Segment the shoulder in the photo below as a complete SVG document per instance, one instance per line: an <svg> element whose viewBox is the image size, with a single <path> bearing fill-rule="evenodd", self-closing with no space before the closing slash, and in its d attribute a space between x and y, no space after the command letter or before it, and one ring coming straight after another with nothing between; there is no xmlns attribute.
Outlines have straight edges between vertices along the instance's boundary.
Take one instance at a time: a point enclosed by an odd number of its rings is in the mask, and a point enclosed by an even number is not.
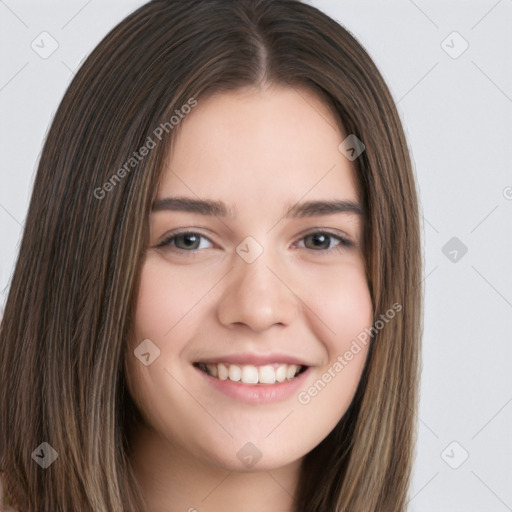
<svg viewBox="0 0 512 512"><path fill-rule="evenodd" d="M14 506L14 502L12 496L10 492L6 473L1 471L0 472L0 512L18 512Z"/></svg>

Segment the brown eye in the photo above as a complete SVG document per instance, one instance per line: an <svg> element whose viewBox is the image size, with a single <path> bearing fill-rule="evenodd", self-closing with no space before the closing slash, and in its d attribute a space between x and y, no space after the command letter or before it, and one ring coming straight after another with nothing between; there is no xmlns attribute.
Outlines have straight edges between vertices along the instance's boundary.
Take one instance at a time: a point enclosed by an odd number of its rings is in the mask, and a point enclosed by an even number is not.
<svg viewBox="0 0 512 512"><path fill-rule="evenodd" d="M206 237L198 233L192 232L184 232L172 234L166 238L156 246L157 248L168 247L173 250L192 251L207 248L209 248L200 242L203 240L210 242Z"/></svg>
<svg viewBox="0 0 512 512"><path fill-rule="evenodd" d="M317 252L329 252L332 250L337 251L341 251L346 248L352 247L354 244L345 238L339 235L327 232L317 231L315 232L305 235L300 241L303 241L305 249L310 249Z"/></svg>
<svg viewBox="0 0 512 512"><path fill-rule="evenodd" d="M185 233L187 234L181 234L174 237L174 244L177 248L186 249L184 250L191 249L197 249L199 246L199 242L201 237L195 234L191 234Z"/></svg>
<svg viewBox="0 0 512 512"><path fill-rule="evenodd" d="M307 248L316 249L328 249L330 245L331 241L331 237L323 233L313 233L315 234L308 235L303 239L307 242L305 244ZM308 244L307 241L311 241L311 248Z"/></svg>

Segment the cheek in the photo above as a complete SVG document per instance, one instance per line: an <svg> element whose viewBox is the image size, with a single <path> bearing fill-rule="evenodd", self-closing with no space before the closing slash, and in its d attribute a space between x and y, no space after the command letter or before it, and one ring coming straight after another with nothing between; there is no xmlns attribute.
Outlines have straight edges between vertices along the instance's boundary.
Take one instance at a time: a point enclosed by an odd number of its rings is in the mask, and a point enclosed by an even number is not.
<svg viewBox="0 0 512 512"><path fill-rule="evenodd" d="M371 327L373 320L373 310L371 297L362 260L355 258L336 268L328 267L318 270L302 282L308 285L305 295L305 302L311 310L311 317L318 327L317 332L329 356L330 361L347 350L352 340L366 328Z"/></svg>
<svg viewBox="0 0 512 512"><path fill-rule="evenodd" d="M191 309L191 305L197 302L193 286L185 286L177 272L170 272L169 267L149 254L142 266L140 284L136 300L133 335L128 343L129 347L126 364L130 391L141 409L145 409L147 404L157 404L161 391L169 379L166 369L172 367L172 362L177 359L187 340L187 331L191 328L187 314ZM150 352L150 364L146 366L136 355L143 340L145 344L144 352ZM153 413L158 413L159 407L152 407Z"/></svg>
<svg viewBox="0 0 512 512"><path fill-rule="evenodd" d="M162 342L171 338L173 341L172 345L176 350L180 348L179 343L187 339L183 332L176 336L176 331L182 331L187 323L192 310L196 315L201 309L201 300L212 285L212 273L200 272L195 268L183 266L174 268L156 255L149 255L142 267L140 286L137 300L135 318L135 333L138 339L148 338L158 340Z"/></svg>
<svg viewBox="0 0 512 512"><path fill-rule="evenodd" d="M328 338L329 348L335 350L338 354L345 350L348 343L365 329L370 327L373 321L373 310L371 297L365 274L362 268L356 265L352 272L347 272L340 276L338 281L333 280L330 289L330 300L326 312L328 319L332 324L335 335Z"/></svg>
<svg viewBox="0 0 512 512"><path fill-rule="evenodd" d="M361 261L341 266L334 273L332 267L325 273L316 272L316 285L308 294L308 300L317 317L316 321L318 337L322 340L325 352L325 364L316 370L314 376L305 388L301 390L297 397L301 413L306 418L315 418L314 422L304 421L303 426L307 437L315 438L319 442L333 429L348 409L359 383L368 354L369 340L365 333L365 329L370 329L373 321L373 307L363 265Z"/></svg>
<svg viewBox="0 0 512 512"><path fill-rule="evenodd" d="M188 435L199 435L201 423L196 421L197 409L194 402L178 383L183 382L181 354L200 323L198 320L203 314L201 299L212 285L211 276L198 275L197 268L191 276L185 267L173 268L162 259L149 254L142 267L140 284L136 301L133 335L129 342L126 364L128 389L137 407L148 424L174 439L185 443ZM148 339L157 347L158 355L147 367L134 355L134 351L143 341ZM154 350L150 344L149 352Z"/></svg>

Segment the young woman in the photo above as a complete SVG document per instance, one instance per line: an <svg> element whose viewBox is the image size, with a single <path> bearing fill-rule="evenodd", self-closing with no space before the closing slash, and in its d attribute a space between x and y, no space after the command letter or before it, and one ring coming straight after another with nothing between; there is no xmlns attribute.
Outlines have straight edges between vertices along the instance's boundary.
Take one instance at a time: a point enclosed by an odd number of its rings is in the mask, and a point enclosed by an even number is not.
<svg viewBox="0 0 512 512"><path fill-rule="evenodd" d="M108 34L82 66L62 100L44 145L0 332L1 396L0 465L7 497L19 512L38 511L360 512L405 510L414 448L421 324L421 258L417 195L405 138L391 95L370 57L344 28L312 6L292 0L155 0L141 7Z"/></svg>

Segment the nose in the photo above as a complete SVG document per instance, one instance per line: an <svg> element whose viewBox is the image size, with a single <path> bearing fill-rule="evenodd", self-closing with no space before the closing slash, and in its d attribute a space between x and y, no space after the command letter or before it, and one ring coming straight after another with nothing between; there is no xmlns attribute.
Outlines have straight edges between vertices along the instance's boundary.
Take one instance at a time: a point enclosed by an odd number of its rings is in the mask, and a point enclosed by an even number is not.
<svg viewBox="0 0 512 512"><path fill-rule="evenodd" d="M255 332L261 332L275 325L285 326L290 324L298 314L298 299L290 286L285 271L275 261L271 262L267 256L269 252L266 248L262 255L253 262L248 263L236 255L233 270L226 276L227 281L220 298L217 312L219 321L226 327L242 325Z"/></svg>

